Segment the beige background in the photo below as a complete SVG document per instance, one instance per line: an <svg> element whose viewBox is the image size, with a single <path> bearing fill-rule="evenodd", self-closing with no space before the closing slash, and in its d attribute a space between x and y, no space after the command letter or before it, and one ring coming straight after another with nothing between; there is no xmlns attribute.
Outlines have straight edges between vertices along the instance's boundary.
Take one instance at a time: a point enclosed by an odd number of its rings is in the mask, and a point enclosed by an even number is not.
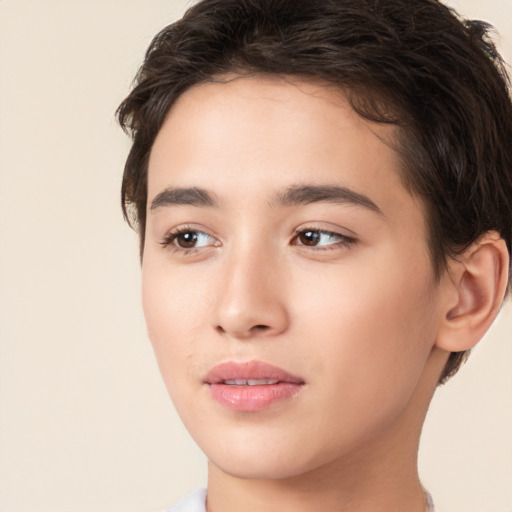
<svg viewBox="0 0 512 512"><path fill-rule="evenodd" d="M0 512L146 512L169 504L188 491L205 483L205 461L179 422L164 391L145 332L139 298L139 276L135 235L123 224L118 200L123 161L130 143L114 123L113 112L125 94L152 35L183 12L186 2L179 0L0 0L0 420ZM437 393L425 431L421 454L421 475L446 512L512 512L512 309L510 305L458 377ZM502 51L512 60L512 0L459 0L455 2L466 15L492 21L502 33Z"/></svg>

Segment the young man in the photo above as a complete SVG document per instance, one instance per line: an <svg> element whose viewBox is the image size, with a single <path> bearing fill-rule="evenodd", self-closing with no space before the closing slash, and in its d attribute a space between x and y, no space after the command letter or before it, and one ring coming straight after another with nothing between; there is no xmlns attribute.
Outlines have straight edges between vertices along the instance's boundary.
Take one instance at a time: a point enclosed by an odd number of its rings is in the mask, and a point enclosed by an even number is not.
<svg viewBox="0 0 512 512"><path fill-rule="evenodd" d="M149 333L165 383L183 421L209 460L208 489L172 509L215 512L254 511L421 512L434 509L417 473L417 451L423 421L436 386L453 375L493 321L507 292L512 236L512 111L505 72L482 23L462 21L444 5L434 0L203 0L154 38L131 95L120 105L119 120L134 138L123 181L123 207L140 234L144 308Z"/></svg>

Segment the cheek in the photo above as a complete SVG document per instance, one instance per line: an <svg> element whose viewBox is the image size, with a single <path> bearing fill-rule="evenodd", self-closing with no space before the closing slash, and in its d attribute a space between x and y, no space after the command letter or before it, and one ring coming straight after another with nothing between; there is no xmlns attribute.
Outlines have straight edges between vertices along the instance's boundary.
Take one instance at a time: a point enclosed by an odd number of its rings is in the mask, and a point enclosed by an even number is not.
<svg viewBox="0 0 512 512"><path fill-rule="evenodd" d="M142 270L142 300L148 335L154 350L160 370L171 395L175 395L173 391L183 381L190 370L190 365L186 362L192 360L205 320L205 312L208 302L206 289L193 280L181 279L178 273L170 271L161 271L147 263Z"/></svg>
<svg viewBox="0 0 512 512"><path fill-rule="evenodd" d="M372 439L397 419L408 405L420 379L432 346L432 329L427 319L432 311L428 300L418 298L428 296L428 282L408 276L393 275L389 273L364 276L351 273L340 279L327 279L314 291L296 290L297 294L308 298L300 305L301 313L297 312L297 317L302 317L301 336L295 336L302 344L296 348L304 354L304 362L311 370L311 384L316 390L319 403L315 405L318 414L310 420L310 434L323 430L327 447L355 445L362 439ZM330 456L322 451L323 456Z"/></svg>
<svg viewBox="0 0 512 512"><path fill-rule="evenodd" d="M328 383L338 389L342 386L358 387L364 392L365 386L378 400L392 387L407 394L416 383L434 342L433 314L430 278L427 273L395 271L389 266L385 269L366 265L360 272L353 270L327 275L319 281L314 289L295 289L294 295L304 297L304 301L297 304L296 318L307 335L303 337L306 343L314 338L316 350L311 355L316 362L318 374L330 375L337 381Z"/></svg>

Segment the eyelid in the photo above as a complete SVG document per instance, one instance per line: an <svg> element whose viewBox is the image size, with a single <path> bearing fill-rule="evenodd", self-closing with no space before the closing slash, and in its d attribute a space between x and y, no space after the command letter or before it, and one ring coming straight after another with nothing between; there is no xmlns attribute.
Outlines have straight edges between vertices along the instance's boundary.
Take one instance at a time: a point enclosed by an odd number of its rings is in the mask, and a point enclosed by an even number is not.
<svg viewBox="0 0 512 512"><path fill-rule="evenodd" d="M327 250L332 250L340 248L340 246L344 248L348 247L358 242L357 238L351 235L347 235L337 230L310 226L302 226L294 230L294 235L292 239L292 244L305 249L318 251ZM319 246L294 243L301 234L307 233L308 232L314 232L334 237L340 239L336 242Z"/></svg>
<svg viewBox="0 0 512 512"><path fill-rule="evenodd" d="M221 244L219 240L205 229L201 227L186 225L182 225L171 229L166 232L159 244L167 249L171 249L176 252L181 252L185 254L207 248L216 247L220 246ZM196 247L187 248L178 246L174 242L180 235L187 233L193 233L205 235L215 241L213 244L204 245Z"/></svg>

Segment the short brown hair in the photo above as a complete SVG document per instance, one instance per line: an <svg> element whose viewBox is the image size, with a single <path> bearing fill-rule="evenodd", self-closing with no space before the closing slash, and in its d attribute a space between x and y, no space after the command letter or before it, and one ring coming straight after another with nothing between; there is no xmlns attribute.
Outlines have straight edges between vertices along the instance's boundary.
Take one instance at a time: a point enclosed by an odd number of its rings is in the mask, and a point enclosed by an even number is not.
<svg viewBox="0 0 512 512"><path fill-rule="evenodd" d="M423 199L427 208L428 244L436 276L441 276L449 257L456 257L487 231L496 230L505 241L510 254L512 241L512 104L509 93L510 82L501 59L489 36L490 26L482 21L463 20L452 10L436 0L210 0L202 0L187 11L183 18L163 29L153 40L137 75L134 88L117 110L119 122L133 137L133 144L126 162L122 187L122 204L125 217L139 231L141 259L143 255L147 200L147 168L151 148L169 110L180 95L193 85L214 80L227 74L271 73L330 83L346 92L355 111L371 121L397 125L399 134L398 148L403 161L402 177L409 190ZM451 353L441 380L445 380L456 372L468 353Z"/></svg>

